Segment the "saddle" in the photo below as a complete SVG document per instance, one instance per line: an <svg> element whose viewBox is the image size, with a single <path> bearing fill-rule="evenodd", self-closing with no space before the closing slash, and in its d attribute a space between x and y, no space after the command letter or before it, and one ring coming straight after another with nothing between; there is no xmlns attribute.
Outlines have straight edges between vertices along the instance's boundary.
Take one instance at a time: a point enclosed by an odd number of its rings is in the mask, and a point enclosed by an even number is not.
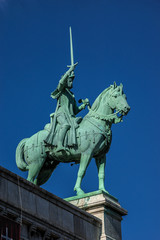
<svg viewBox="0 0 160 240"><path fill-rule="evenodd" d="M71 125L66 134L64 138L64 147L72 147L76 145L77 145L76 133L76 129L78 128L81 121L82 121L82 117L74 117L72 118L71 119ZM45 125L44 129L48 131L49 133L48 135L50 140L49 145L53 147L56 146L59 138L59 133L61 129L61 125L58 123L55 124L54 114L53 112L50 116L51 122ZM47 141L45 141L46 143L47 146Z"/></svg>

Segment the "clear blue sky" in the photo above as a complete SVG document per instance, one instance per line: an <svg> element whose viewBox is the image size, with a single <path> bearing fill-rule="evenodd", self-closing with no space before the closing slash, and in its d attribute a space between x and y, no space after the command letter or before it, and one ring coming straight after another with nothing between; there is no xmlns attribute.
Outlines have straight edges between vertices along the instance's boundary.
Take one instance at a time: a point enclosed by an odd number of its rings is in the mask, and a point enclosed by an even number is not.
<svg viewBox="0 0 160 240"><path fill-rule="evenodd" d="M62 74L67 70L66 66L70 63L69 40L69 26L72 25L75 60L79 62L75 72L76 76L73 90L77 99L88 97L92 103L99 93L115 81L123 84L131 109L130 113L124 118L124 122L113 126L113 137L111 149L107 156L106 175L106 189L113 195L118 198L123 207L129 211L128 216L124 218L122 225L123 240L133 240L137 239L156 240L160 239L159 229L160 225L159 217L160 209L160 194L159 190L160 182L160 163L159 158L160 136L159 126L160 122L160 97L160 0L94 0L90 1L60 0L0 0L0 75L1 91L0 98L1 116L0 120L1 152L0 165L26 178L27 174L17 169L15 162L15 149L20 140L30 136L42 129L49 120L50 113L54 112L56 101L50 98L50 93L55 89ZM75 183L78 166L70 166L70 164L61 164L55 171L49 181L42 187L62 198L74 195L73 188ZM98 186L97 172L94 160L92 160L82 185L86 192L97 190Z"/></svg>

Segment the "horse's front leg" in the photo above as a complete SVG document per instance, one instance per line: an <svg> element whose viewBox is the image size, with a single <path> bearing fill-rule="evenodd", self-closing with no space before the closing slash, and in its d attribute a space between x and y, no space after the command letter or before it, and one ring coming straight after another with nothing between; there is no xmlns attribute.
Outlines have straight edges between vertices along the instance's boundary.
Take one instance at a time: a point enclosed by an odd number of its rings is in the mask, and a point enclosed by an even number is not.
<svg viewBox="0 0 160 240"><path fill-rule="evenodd" d="M90 162L92 157L91 154L82 153L80 161L80 164L77 177L76 183L74 189L75 192L76 190L78 196L79 195L83 195L84 193L84 192L81 188L81 183L84 176L86 172L86 170Z"/></svg>
<svg viewBox="0 0 160 240"><path fill-rule="evenodd" d="M105 189L105 183L104 185L105 175L105 170L106 160L106 156L105 154L99 157L95 158L98 171L99 185L99 190L103 190L104 192L108 193Z"/></svg>

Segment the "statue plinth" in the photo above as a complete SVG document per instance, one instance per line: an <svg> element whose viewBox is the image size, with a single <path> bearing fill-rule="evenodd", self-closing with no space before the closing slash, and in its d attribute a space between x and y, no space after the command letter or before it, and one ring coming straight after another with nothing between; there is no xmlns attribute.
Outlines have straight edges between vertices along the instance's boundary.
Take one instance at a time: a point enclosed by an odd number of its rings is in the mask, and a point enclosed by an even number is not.
<svg viewBox="0 0 160 240"><path fill-rule="evenodd" d="M78 207L93 215L102 220L102 225L101 240L120 240L122 239L121 228L121 224L122 216L123 216L127 215L128 211L121 207L121 206L116 198L102 191L95 191L97 192L92 192L84 195L80 197L78 196L73 197L65 199L65 200Z"/></svg>

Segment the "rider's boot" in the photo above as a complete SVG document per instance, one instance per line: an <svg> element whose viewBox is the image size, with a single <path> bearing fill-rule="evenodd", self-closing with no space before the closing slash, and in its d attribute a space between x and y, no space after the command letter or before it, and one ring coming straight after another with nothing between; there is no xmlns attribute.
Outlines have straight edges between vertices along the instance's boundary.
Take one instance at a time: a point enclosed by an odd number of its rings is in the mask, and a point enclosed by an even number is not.
<svg viewBox="0 0 160 240"><path fill-rule="evenodd" d="M62 151L67 149L63 146L63 144L66 133L70 127L69 125L65 125L64 127L63 125L59 131L59 134L57 146L56 151L57 152Z"/></svg>

